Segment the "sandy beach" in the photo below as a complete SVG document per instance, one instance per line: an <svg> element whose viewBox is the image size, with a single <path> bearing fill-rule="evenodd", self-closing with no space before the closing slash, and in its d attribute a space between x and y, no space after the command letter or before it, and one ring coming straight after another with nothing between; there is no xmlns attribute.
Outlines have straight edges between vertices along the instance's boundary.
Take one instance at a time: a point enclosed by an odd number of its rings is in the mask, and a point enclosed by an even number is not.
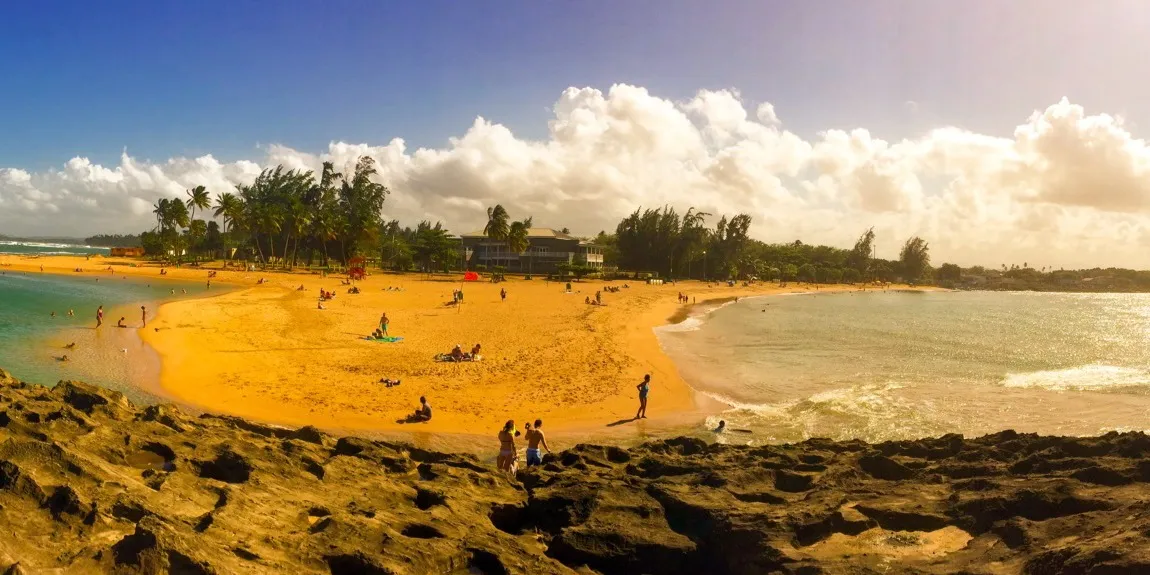
<svg viewBox="0 0 1150 575"><path fill-rule="evenodd" d="M141 335L162 357L159 393L176 401L220 413L291 426L313 425L330 430L481 434L498 428L504 421L543 418L546 430L608 433L634 429L641 434L663 426L687 424L704 413L662 349L653 329L685 314L675 295L682 291L699 303L727 298L805 291L799 284L740 287L694 282L657 286L631 282L576 281L569 295L561 283L516 279L499 284L460 281L460 277L376 273L358 284L361 294L349 294L340 277L298 273L220 271L213 281L242 287L222 295L165 304ZM110 273L161 278L157 265L117 258L0 256L0 265L9 270L69 274ZM481 342L484 356L481 362L439 363L432 358L459 343L466 350ZM636 384L651 373L650 419L630 422L637 408ZM435 411L431 423L405 424L398 421L416 408L419 396L426 396ZM390 319L390 334L404 340L388 344L365 340L385 311ZM169 269L166 279L207 281L208 268L191 268ZM607 285L618 286L631 286L603 296L604 306L588 306L583 300ZM319 288L335 292L338 296L317 310ZM444 305L462 287L465 301L459 308ZM402 379L398 387L385 387L380 378ZM500 289L508 290L507 302L500 302Z"/></svg>

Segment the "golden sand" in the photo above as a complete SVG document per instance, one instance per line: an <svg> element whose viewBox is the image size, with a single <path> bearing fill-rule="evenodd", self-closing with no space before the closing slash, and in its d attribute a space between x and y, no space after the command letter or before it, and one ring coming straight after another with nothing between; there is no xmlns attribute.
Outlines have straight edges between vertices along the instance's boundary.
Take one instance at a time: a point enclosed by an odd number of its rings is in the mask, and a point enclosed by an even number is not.
<svg viewBox="0 0 1150 575"><path fill-rule="evenodd" d="M657 425L700 414L692 391L663 352L653 329L682 311L676 294L682 292L699 301L806 290L768 285L740 287L692 282L657 287L635 282L573 282L574 294L565 294L563 284L538 280L512 280L504 283L460 282L460 276L434 277L378 273L359 283L361 295L348 294L339 277L297 273L220 271L213 282L234 284L241 288L221 295L164 304L140 336L161 355L161 392L179 402L264 422L352 431L425 431L441 433L487 433L508 420L543 419L550 431L603 430L606 424L632 418L637 408L637 386L645 373L653 375L648 419L635 426ZM158 266L116 258L6 256L0 262L10 269L70 274L78 267L97 274L111 263L118 274L160 277ZM467 350L481 342L484 360L470 363L437 363L432 358L458 344ZM419 396L426 396L435 410L432 422L406 425L397 421L416 408ZM404 338L395 344L366 341L384 311L390 318L389 334ZM169 269L168 279L206 281L208 269ZM608 285L621 286L631 287L603 295L604 306L588 306L583 300ZM338 294L317 310L319 288ZM465 301L459 308L444 305L462 287ZM402 379L398 387L385 387L380 378ZM500 302L499 290L507 289L507 302Z"/></svg>

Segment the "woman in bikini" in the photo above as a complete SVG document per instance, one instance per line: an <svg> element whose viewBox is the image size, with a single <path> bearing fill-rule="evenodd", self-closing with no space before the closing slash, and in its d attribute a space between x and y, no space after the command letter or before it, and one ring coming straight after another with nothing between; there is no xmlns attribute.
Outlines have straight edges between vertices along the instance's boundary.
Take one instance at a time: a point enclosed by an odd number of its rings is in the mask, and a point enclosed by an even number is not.
<svg viewBox="0 0 1150 575"><path fill-rule="evenodd" d="M508 420L505 424L504 428L499 432L498 436L500 443L500 451L497 460L497 466L499 470L507 472L513 475L517 472L517 449L515 443L515 438L520 433L515 429L514 420Z"/></svg>

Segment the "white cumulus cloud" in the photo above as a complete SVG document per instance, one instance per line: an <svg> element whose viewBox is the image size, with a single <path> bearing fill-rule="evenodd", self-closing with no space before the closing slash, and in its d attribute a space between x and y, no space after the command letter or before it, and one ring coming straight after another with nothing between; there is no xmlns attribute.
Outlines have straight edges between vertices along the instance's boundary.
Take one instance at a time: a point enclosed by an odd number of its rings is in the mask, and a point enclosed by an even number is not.
<svg viewBox="0 0 1150 575"><path fill-rule="evenodd" d="M151 206L159 197L183 197L184 190L202 184L215 194L233 190L270 166L318 170L323 160L350 174L359 155L370 155L379 162L381 181L391 189L384 216L413 224L420 219L442 220L455 232L481 228L486 206L502 202L515 217L533 216L537 226L567 227L586 235L608 228L637 207L670 205L721 214L745 212L754 217L753 235L765 240L849 245L863 229L875 226L881 255L892 258L904 238L917 233L931 242L935 263L951 260L966 264L1028 263L1057 266L1116 265L1150 268L1150 148L1116 117L1088 111L1064 99L1022 120L1009 139L974 133L958 127L940 127L911 140L887 141L863 128L829 129L808 140L789 131L770 103L749 106L736 90L702 91L686 102L661 98L640 87L620 84L605 92L590 88L568 88L558 97L545 140L523 140L506 127L480 118L443 148L410 150L399 137L382 144L333 142L325 150L303 151L277 145L265 147L259 160L222 163L210 155L146 163L124 152L116 166L102 166L77 156L56 169L33 173L17 167L0 168L0 233L31 235L79 235L146 230L152 225Z"/></svg>

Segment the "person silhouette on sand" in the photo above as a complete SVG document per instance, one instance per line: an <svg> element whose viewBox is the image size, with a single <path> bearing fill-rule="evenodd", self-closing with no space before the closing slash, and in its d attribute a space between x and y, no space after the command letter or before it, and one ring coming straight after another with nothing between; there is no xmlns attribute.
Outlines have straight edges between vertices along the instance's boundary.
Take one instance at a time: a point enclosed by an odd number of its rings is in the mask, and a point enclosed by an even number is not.
<svg viewBox="0 0 1150 575"><path fill-rule="evenodd" d="M640 406L634 419L646 418L647 399L650 388L650 382L651 376L646 374L642 383L636 386L639 393Z"/></svg>
<svg viewBox="0 0 1150 575"><path fill-rule="evenodd" d="M97 329L102 325L102 321L104 314L103 308L101 304L98 308L96 316L97 324Z"/></svg>

